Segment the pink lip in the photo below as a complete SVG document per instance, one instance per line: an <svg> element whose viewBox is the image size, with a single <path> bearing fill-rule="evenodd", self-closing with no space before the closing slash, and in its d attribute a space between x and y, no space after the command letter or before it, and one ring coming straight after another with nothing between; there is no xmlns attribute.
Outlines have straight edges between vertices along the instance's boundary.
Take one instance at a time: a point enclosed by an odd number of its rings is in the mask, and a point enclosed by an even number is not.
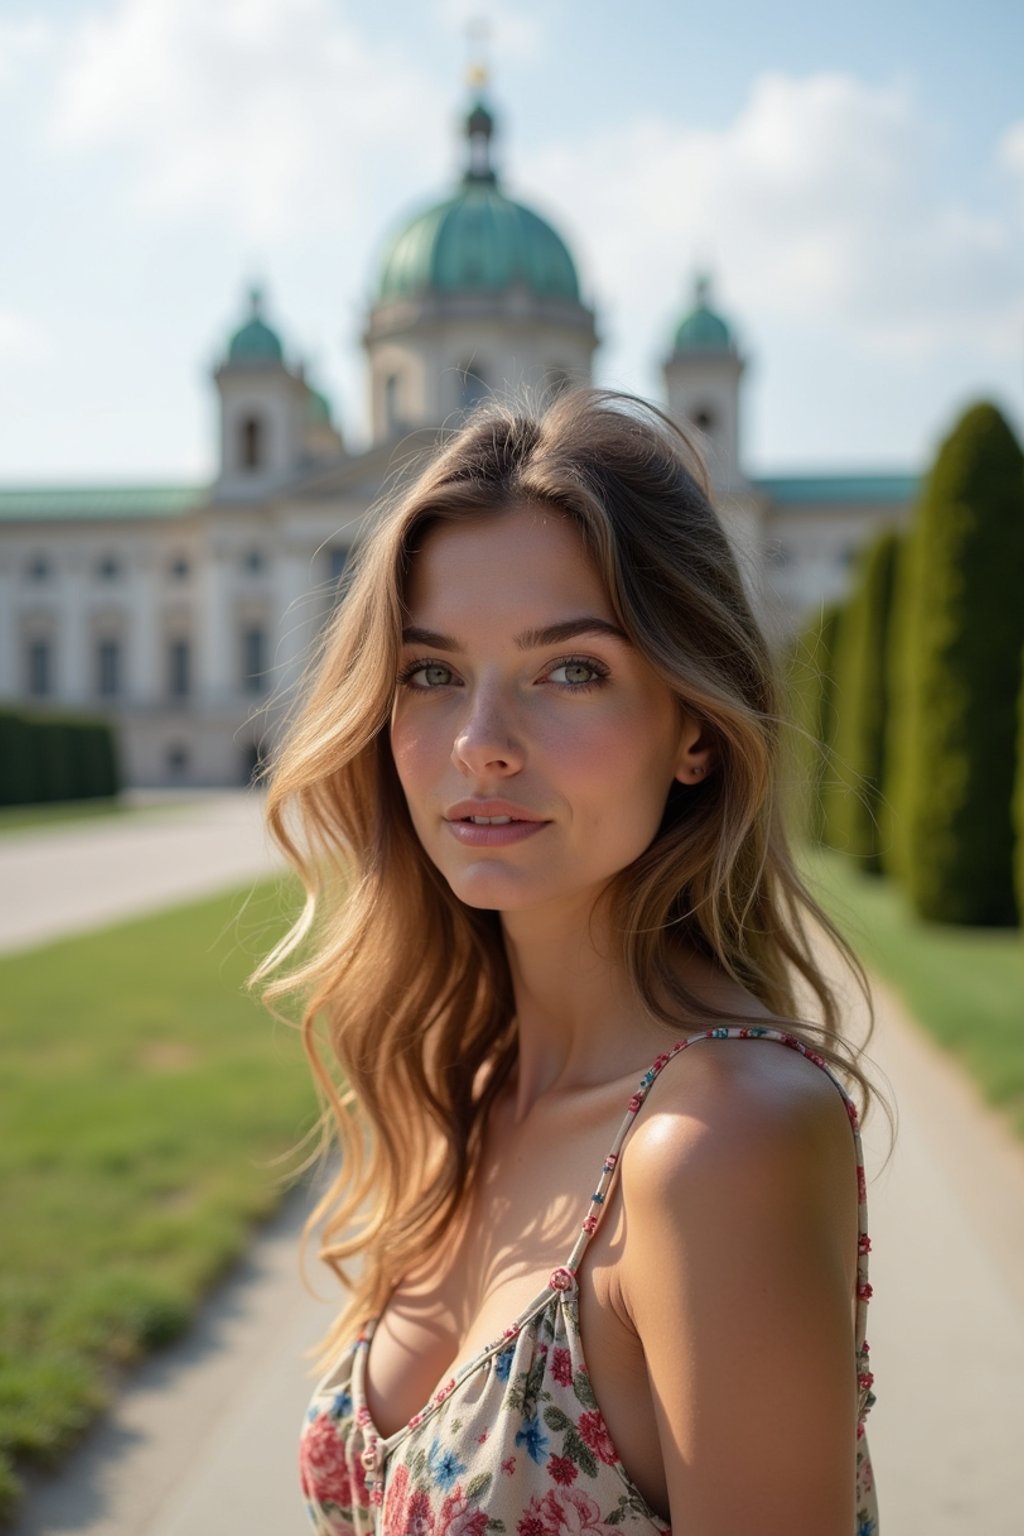
<svg viewBox="0 0 1024 1536"><path fill-rule="evenodd" d="M453 836L463 845L473 847L500 847L523 841L541 830L549 823L526 808L510 802L481 799L461 802L451 807L446 813L446 822ZM472 816L507 816L512 819L507 823L498 825L478 825L466 819Z"/></svg>
<svg viewBox="0 0 1024 1536"><path fill-rule="evenodd" d="M541 822L545 819L529 809L515 803L497 799L478 798L456 803L445 812L446 819L450 821L458 821L471 816L493 817L498 816L507 816L518 822Z"/></svg>

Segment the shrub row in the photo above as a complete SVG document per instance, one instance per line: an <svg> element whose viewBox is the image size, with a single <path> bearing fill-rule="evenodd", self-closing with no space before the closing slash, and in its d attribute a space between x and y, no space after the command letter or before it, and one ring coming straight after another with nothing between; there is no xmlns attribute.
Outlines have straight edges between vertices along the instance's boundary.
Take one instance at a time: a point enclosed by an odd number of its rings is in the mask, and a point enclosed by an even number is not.
<svg viewBox="0 0 1024 1536"><path fill-rule="evenodd" d="M88 716L65 714L35 714L19 709L0 710L0 805L18 805L116 796L121 785L113 729L106 721Z"/></svg>
<svg viewBox="0 0 1024 1536"><path fill-rule="evenodd" d="M866 549L837 625L834 654L822 642L821 618L809 625L800 642L816 682L804 678L793 699L798 722L818 738L826 766L819 778L816 811L803 817L805 829L873 871L889 873L904 887L915 911L928 920L976 926L1013 926L1024 910L1024 452L996 406L984 403L968 409L939 449L905 539L888 532ZM804 696L816 688L817 706Z"/></svg>

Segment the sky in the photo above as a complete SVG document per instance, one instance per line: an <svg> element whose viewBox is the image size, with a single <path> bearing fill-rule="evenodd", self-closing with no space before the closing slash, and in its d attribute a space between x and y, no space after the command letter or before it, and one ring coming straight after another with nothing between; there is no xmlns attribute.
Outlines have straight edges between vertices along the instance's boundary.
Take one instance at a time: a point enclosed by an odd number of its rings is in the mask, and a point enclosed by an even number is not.
<svg viewBox="0 0 1024 1536"><path fill-rule="evenodd" d="M263 285L267 318L330 399L350 447L366 445L365 374L360 343L382 247L405 217L448 194L462 168L467 65L483 53L498 130L494 152L505 190L547 216L568 242L599 324L596 382L660 398L660 367L702 269L712 274L712 303L731 323L744 358L741 456L750 475L822 470L922 471L967 404L991 398L1024 436L1024 7L1015 0L824 6L817 0L721 0L696 6L684 0L53 0L3 0L0 32L0 485L202 483L216 472L217 413L212 371L246 312L249 285Z"/></svg>

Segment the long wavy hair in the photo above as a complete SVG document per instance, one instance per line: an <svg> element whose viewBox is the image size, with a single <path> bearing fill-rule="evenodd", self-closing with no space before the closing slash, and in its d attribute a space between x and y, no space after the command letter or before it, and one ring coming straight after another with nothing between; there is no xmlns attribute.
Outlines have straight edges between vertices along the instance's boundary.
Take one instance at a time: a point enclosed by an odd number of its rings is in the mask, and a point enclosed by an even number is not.
<svg viewBox="0 0 1024 1536"><path fill-rule="evenodd" d="M388 744L408 579L415 546L431 523L479 518L523 503L552 509L571 521L604 584L617 623L715 744L715 769L694 789L672 786L658 833L646 851L613 879L605 894L620 957L646 1007L674 1036L742 1015L723 1013L691 994L679 980L681 951L695 949L722 968L858 1088L863 1115L876 1091L858 1062L873 1028L867 982L857 958L804 887L789 850L779 795L780 710L773 660L752 611L733 550L714 509L701 459L685 435L655 407L621 394L584 388L562 395L541 412L487 403L435 451L424 469L380 511L351 564L344 598L326 630L269 773L266 821L308 893L301 917L251 976L269 1006L286 997L300 997L302 1037L322 1100L321 1146L341 1143L340 1172L311 1215L307 1233L322 1225L321 1256L349 1288L349 1301L322 1346L324 1363L438 1241L460 1213L477 1164L487 1114L517 1059L513 993L499 914L462 904L427 858L412 826ZM843 1035L838 1000L817 956L822 929L845 960L869 1004L869 1030L859 1050Z"/></svg>

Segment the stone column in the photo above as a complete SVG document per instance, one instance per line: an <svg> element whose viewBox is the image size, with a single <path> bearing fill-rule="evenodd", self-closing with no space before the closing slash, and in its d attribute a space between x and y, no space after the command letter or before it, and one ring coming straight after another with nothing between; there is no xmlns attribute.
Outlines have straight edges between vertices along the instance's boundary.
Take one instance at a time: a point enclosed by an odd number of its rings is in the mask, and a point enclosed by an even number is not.
<svg viewBox="0 0 1024 1536"><path fill-rule="evenodd" d="M198 612L198 654L196 658L196 699L200 707L225 709L238 692L237 638L232 621L232 600L229 588L229 573L224 551L214 536L201 559L202 583Z"/></svg>

